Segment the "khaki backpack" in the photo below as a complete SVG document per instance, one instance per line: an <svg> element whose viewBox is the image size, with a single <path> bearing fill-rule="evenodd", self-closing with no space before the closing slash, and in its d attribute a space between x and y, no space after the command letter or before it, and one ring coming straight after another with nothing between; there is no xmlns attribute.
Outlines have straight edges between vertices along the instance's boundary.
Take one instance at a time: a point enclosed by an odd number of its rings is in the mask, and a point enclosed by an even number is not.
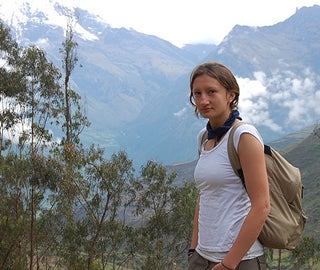
<svg viewBox="0 0 320 270"><path fill-rule="evenodd" d="M264 148L267 172L268 176L270 195L270 212L259 236L261 243L266 247L277 249L286 249L291 250L295 248L300 237L303 233L306 221L306 216L302 208L303 188L299 169L290 164L283 156L270 146L265 145ZM228 153L231 164L235 173L241 178L244 184L244 179L238 155L233 143L233 135L237 127L245 123L243 122L237 122L230 132L228 143Z"/></svg>

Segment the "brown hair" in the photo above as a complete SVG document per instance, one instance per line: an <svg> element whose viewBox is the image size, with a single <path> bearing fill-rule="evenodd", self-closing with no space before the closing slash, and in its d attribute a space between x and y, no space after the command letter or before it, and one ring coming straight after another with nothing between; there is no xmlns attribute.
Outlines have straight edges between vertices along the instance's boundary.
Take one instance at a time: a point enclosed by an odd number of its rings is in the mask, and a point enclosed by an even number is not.
<svg viewBox="0 0 320 270"><path fill-rule="evenodd" d="M221 64L216 62L206 62L195 67L192 72L190 76L190 94L189 98L190 102L195 108L195 113L198 118L199 114L193 98L193 85L194 81L197 77L205 74L215 79L224 87L225 87L228 92L235 92L235 97L230 104L231 110L237 109L238 105L239 98L240 92L239 86L236 79L233 74L228 68Z"/></svg>

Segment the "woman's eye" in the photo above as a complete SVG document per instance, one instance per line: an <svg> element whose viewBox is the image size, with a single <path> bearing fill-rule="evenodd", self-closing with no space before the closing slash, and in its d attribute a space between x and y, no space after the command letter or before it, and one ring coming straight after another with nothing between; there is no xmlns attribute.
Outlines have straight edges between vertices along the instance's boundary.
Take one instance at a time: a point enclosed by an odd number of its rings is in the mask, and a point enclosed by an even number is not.
<svg viewBox="0 0 320 270"><path fill-rule="evenodd" d="M193 92L193 96L196 97L200 97L201 93L199 92Z"/></svg>
<svg viewBox="0 0 320 270"><path fill-rule="evenodd" d="M214 94L216 91L214 90L209 90L208 93L210 95Z"/></svg>

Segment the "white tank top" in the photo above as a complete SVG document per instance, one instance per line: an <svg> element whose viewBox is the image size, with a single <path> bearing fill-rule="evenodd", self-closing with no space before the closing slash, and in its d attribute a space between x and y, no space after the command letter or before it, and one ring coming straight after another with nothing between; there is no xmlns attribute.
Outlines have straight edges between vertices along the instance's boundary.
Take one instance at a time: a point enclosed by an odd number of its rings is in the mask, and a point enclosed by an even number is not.
<svg viewBox="0 0 320 270"><path fill-rule="evenodd" d="M216 147L208 151L204 150L204 145L206 141L201 145L202 136L206 129L202 129L198 135L198 142L200 153L201 153L194 173L196 184L200 191L200 197L198 243L197 250L199 254L211 261L221 261L232 246L251 207L250 200L241 180L234 172L230 163L227 150L227 145L230 129ZM263 145L263 140L254 126L246 124L238 127L234 135L234 144L237 150L241 134L244 133L249 133L256 137ZM257 240L243 259L250 259L259 256L263 254L263 245Z"/></svg>

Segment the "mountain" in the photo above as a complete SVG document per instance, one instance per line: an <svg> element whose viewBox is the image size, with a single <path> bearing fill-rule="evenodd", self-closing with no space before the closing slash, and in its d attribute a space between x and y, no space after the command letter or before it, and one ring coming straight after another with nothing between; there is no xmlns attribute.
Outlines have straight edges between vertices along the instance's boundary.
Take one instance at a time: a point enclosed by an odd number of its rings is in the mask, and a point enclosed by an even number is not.
<svg viewBox="0 0 320 270"><path fill-rule="evenodd" d="M270 142L282 137L289 133L298 131L317 122L319 118L318 104L319 100L319 81L318 70L320 63L316 66L319 50L320 38L317 34L320 30L320 6L315 6L311 8L302 8L287 20L274 26L262 27L235 26L222 43L217 46L202 61L214 60L227 64L236 74L241 88L240 101L240 111L245 121L255 124L259 129L265 141ZM192 109L188 104L188 90L185 90L185 97L182 104L181 92L171 91L168 97L164 99L161 107L170 109L170 113L161 124L162 131L147 123L143 125L155 135L161 134L161 140L152 145L155 148L163 150L160 160L170 159L171 162L191 161L196 154L195 138L198 131L203 125L203 121L198 121L192 113ZM189 72L178 79L176 89L188 89ZM145 154L149 151L147 139L143 137L143 131L139 134L143 141L134 148L133 152L139 152L139 149L145 148ZM298 34L303 32L308 25L308 34L304 34L300 40ZM173 108L181 107L175 110L166 105L170 99ZM176 118L171 117L173 112ZM306 38L309 34L311 38ZM145 114L141 114L142 119Z"/></svg>
<svg viewBox="0 0 320 270"><path fill-rule="evenodd" d="M212 60L222 62L231 68L237 76L241 91L239 108L244 121L256 124L267 143L316 123L320 116L318 105L320 101L319 54L320 6L316 6L298 9L294 15L286 20L272 26L262 27L235 26L219 45L192 44L179 48L164 40L152 35L147 35L127 28L112 28L100 18L76 7L74 11L78 20L75 26L75 38L78 45L79 65L72 75L72 88L82 96L84 108L92 125L81 134L85 144L94 143L106 148L107 155L123 148L138 167L149 159L157 160L167 164L192 161L196 158L196 133L205 124L204 120L195 118L192 108L189 104L189 75L194 66L203 61ZM67 23L65 16L67 12L62 2L42 1L43 6L34 6L33 1L7 1L0 4L0 18L12 29L12 33L21 45L36 44L45 50L48 56L57 66L62 67L59 52L64 39L63 30ZM11 13L6 9L8 4L13 4L14 8Z"/></svg>
<svg viewBox="0 0 320 270"><path fill-rule="evenodd" d="M218 49L212 52L208 55L207 59L215 59L218 61L222 61L232 69L236 71L238 76L247 77L253 76L255 71L261 70L269 76L272 76L275 72L292 70L302 71L307 67L319 73L320 69L319 60L320 56L319 43L319 36L315 34L320 30L320 21L319 14L320 6L314 6L310 8L302 8L297 10L295 14L286 20L272 26L256 27L252 27L236 25L219 46Z"/></svg>

